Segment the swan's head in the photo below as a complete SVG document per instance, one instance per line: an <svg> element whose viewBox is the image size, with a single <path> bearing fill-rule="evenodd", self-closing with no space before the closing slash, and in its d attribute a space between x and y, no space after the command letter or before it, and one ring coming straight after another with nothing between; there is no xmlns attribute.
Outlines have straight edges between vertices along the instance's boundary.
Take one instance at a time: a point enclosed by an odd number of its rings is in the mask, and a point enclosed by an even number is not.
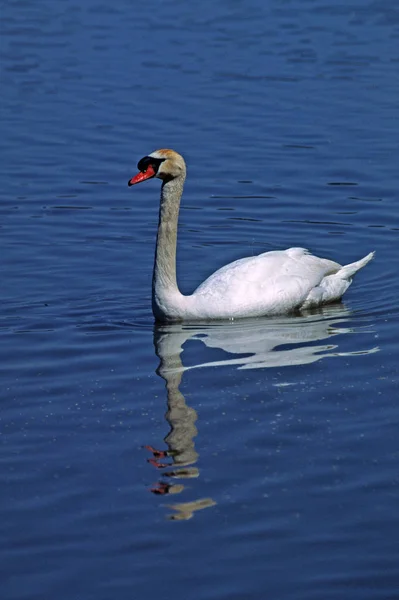
<svg viewBox="0 0 399 600"><path fill-rule="evenodd" d="M180 177L185 177L186 171L186 166L183 157L175 151L168 149L162 149L154 152L149 155L144 157L139 161L137 166L139 170L138 174L129 180L128 186L130 186L155 177L162 179L164 181L168 181Z"/></svg>

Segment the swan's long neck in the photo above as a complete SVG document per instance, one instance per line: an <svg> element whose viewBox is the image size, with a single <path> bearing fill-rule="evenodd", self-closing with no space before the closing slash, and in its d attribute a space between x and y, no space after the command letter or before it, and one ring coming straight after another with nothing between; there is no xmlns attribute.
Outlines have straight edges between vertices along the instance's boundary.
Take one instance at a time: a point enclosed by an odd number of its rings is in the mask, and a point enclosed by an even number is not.
<svg viewBox="0 0 399 600"><path fill-rule="evenodd" d="M162 183L158 230L156 245L154 268L153 273L152 292L153 310L155 317L161 319L165 317L178 318L178 308L179 302L183 297L178 289L176 277L176 255L178 220L180 204L186 174L180 176Z"/></svg>

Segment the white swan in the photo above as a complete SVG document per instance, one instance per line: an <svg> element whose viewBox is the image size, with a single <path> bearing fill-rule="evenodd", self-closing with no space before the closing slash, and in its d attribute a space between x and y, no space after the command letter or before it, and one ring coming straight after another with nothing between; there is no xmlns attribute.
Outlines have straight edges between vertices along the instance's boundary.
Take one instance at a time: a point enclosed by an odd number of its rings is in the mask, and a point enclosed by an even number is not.
<svg viewBox="0 0 399 600"><path fill-rule="evenodd" d="M188 320L228 319L250 317L280 315L337 301L341 298L352 282L352 277L374 257L373 251L359 261L343 266L330 260L316 257L303 248L292 248L282 251L270 251L257 256L240 259L217 270L196 289L192 295L184 296L178 289L176 278L176 248L179 207L186 175L186 166L183 157L173 150L160 149L141 159L138 163L139 173L127 182L130 186L154 177L162 179L159 219L152 287L152 308L156 320L164 322Z"/></svg>

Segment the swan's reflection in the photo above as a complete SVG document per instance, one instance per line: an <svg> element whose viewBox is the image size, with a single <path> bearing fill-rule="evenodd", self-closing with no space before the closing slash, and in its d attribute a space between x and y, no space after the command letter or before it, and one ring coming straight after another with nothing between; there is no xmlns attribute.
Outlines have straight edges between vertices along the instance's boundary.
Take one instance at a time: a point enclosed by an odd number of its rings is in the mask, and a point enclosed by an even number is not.
<svg viewBox="0 0 399 600"><path fill-rule="evenodd" d="M154 331L154 346L160 362L157 372L165 381L167 393L167 409L166 418L170 426L170 431L164 439L168 449L160 450L147 446L154 456L148 460L157 469L164 469L162 477L151 491L157 494L178 494L184 490L184 485L173 481L197 477L200 471L194 466L198 457L194 441L198 432L196 426L197 412L187 405L179 388L184 370L209 366L236 365L241 369L249 369L309 364L328 356L351 356L376 352L378 348L360 351L338 352L338 345L330 342L334 336L356 332L353 328L344 326L352 313L342 305L332 305L305 315L263 319L248 319L240 321L186 324L156 325ZM189 340L199 340L211 348L218 348L234 356L219 361L203 362L189 366L183 366L181 358L183 346ZM171 506L176 512L171 518L180 520L191 518L194 512L216 504L211 498L200 498L192 502L178 503ZM329 340L329 343L319 344L323 340Z"/></svg>

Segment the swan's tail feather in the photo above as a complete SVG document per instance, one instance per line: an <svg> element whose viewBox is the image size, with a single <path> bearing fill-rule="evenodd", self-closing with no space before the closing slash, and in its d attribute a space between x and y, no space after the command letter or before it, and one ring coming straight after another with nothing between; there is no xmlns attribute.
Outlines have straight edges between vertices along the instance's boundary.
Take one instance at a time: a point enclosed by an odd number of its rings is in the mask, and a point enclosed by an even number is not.
<svg viewBox="0 0 399 600"><path fill-rule="evenodd" d="M363 258L357 261L344 266L335 274L342 279L347 280L351 279L356 273L370 262L374 257L375 252L373 251Z"/></svg>
<svg viewBox="0 0 399 600"><path fill-rule="evenodd" d="M302 310L340 300L351 284L353 276L370 261L374 258L374 252L372 252L360 260L344 266L339 269L335 272L323 278L319 285L315 287L311 290L301 308Z"/></svg>

